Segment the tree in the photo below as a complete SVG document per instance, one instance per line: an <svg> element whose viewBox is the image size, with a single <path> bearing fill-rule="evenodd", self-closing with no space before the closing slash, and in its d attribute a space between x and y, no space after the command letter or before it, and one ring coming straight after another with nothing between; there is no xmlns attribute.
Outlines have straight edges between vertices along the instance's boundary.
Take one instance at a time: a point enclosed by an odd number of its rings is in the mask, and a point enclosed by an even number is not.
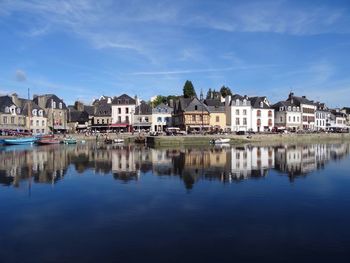
<svg viewBox="0 0 350 263"><path fill-rule="evenodd" d="M193 85L191 81L187 80L184 85L183 90L183 94L185 98L187 98L196 97L196 93L194 89Z"/></svg>
<svg viewBox="0 0 350 263"><path fill-rule="evenodd" d="M207 93L206 98L207 99L211 99L212 97L212 91L210 87Z"/></svg>
<svg viewBox="0 0 350 263"><path fill-rule="evenodd" d="M167 101L167 97L161 95L157 95L156 99L152 101L152 106L155 107L162 103L168 102Z"/></svg>
<svg viewBox="0 0 350 263"><path fill-rule="evenodd" d="M232 93L229 87L223 86L222 86L220 90L220 92L222 96L222 97L226 98L225 97L229 95L232 96Z"/></svg>

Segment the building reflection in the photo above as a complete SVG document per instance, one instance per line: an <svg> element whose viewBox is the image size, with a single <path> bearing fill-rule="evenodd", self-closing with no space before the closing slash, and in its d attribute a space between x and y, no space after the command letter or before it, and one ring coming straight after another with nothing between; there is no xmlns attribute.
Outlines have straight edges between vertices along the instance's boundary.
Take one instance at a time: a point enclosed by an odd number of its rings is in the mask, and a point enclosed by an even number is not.
<svg viewBox="0 0 350 263"><path fill-rule="evenodd" d="M349 144L319 144L297 145L259 146L246 145L242 146L201 147L193 148L165 149L154 149L143 146L135 145L76 144L78 145L63 145L16 147L0 147L0 184L4 186L12 186L19 187L23 184L32 183L55 184L65 177L68 172L83 175L90 171L97 175L112 175L114 179L122 182L137 181L144 175L148 173L161 177L168 176L177 177L182 180L186 188L190 189L199 181L217 181L225 183L238 182L243 180L265 178L271 170L276 170L280 174L288 177L291 182L298 177L303 177L319 169L323 169L328 162L339 160L349 155Z"/></svg>

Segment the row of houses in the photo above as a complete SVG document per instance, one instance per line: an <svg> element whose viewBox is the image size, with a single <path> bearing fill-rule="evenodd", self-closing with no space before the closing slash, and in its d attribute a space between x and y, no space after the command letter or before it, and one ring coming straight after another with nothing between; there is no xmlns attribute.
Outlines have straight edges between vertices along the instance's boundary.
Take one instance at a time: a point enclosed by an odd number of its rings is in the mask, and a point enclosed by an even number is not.
<svg viewBox="0 0 350 263"><path fill-rule="evenodd" d="M53 94L35 95L32 100L20 98L16 94L0 96L0 129L2 133L17 131L30 131L34 134L95 131L130 132L139 130L156 131L163 131L168 127L176 127L186 131L197 131L220 130L235 132L244 131L252 131L257 132L270 131L275 127L282 129L297 130L324 130L349 127L350 108L336 109L330 109L323 103L311 101L304 96L298 97L291 92L286 100L271 104L266 96L252 97L237 94L223 98L218 96L207 99L194 97L190 98L179 97L174 100L154 106L136 97L132 97L126 94L114 97L102 96L89 106L77 101L74 105L66 105L63 100Z"/></svg>

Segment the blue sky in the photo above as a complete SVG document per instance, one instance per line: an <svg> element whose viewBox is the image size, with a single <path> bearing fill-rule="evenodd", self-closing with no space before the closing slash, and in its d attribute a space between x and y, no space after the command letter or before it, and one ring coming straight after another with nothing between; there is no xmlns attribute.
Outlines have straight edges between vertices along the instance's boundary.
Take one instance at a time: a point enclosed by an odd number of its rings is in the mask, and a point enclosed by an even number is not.
<svg viewBox="0 0 350 263"><path fill-rule="evenodd" d="M181 94L184 82L188 79L192 81L198 93L202 89L206 92L209 88L218 89L223 85L229 86L233 92L245 95L267 95L271 102L285 99L291 90L298 95L306 95L313 99L325 102L332 107L350 106L350 1L211 1L207 0L151 1L128 0L118 1L73 0L69 1L23 1L0 0L0 94L16 92L25 97L29 86L32 94L55 93L70 103L77 99L89 102L103 94L112 96L124 93L138 96L146 100L155 95Z"/></svg>

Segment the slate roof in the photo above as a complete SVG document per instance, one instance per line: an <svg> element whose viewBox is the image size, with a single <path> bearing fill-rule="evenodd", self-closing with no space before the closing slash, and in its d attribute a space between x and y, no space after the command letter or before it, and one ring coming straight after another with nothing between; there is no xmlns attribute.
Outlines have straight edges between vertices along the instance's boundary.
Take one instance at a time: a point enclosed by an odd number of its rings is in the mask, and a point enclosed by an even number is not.
<svg viewBox="0 0 350 263"><path fill-rule="evenodd" d="M88 122L89 118L89 116L87 112L83 111L78 111L74 109L69 108L68 115L68 121L71 122L76 122L83 123Z"/></svg>
<svg viewBox="0 0 350 263"><path fill-rule="evenodd" d="M0 96L0 112L5 112L5 108L10 106L15 105L13 102L11 97L6 95L7 96Z"/></svg>
<svg viewBox="0 0 350 263"><path fill-rule="evenodd" d="M350 107L343 107L342 110L345 110L346 114L350 114Z"/></svg>
<svg viewBox="0 0 350 263"><path fill-rule="evenodd" d="M249 100L251 102L251 106L254 108L267 109L271 109L271 106L267 103L265 102L267 102L267 98L265 96L263 97L250 97ZM262 106L261 108L261 103L263 103Z"/></svg>
<svg viewBox="0 0 350 263"><path fill-rule="evenodd" d="M161 112L160 113L172 113L173 112L173 108L168 105L164 103L162 103L158 105L153 108L152 111L155 113L159 113L159 112L158 109L161 109ZM164 109L167 109L167 111L165 112Z"/></svg>
<svg viewBox="0 0 350 263"><path fill-rule="evenodd" d="M118 97L114 97L112 101L112 104L117 105L134 105L136 104L136 100L131 97L130 96L126 94L122 94L122 95Z"/></svg>
<svg viewBox="0 0 350 263"><path fill-rule="evenodd" d="M176 107L174 108L174 112L181 112L181 111L185 112L189 112L196 111L196 105L197 107L197 111L205 111L209 112L208 106L198 100L199 99L195 97L193 98L188 98L180 97L176 104Z"/></svg>
<svg viewBox="0 0 350 263"><path fill-rule="evenodd" d="M112 112L111 104L108 104L107 101L100 101L96 107L95 110L95 116L111 116Z"/></svg>
<svg viewBox="0 0 350 263"><path fill-rule="evenodd" d="M135 115L151 115L152 113L152 107L146 103L145 102L141 102L141 104L135 108Z"/></svg>
<svg viewBox="0 0 350 263"><path fill-rule="evenodd" d="M39 97L45 97L46 102L45 104L45 108L52 108L52 101L56 102L56 108L58 108L60 102L61 104L62 102L62 109L66 109L65 110L67 109L66 103L65 105L64 101L54 94L47 94L43 95L35 96L33 100L35 103L39 105Z"/></svg>
<svg viewBox="0 0 350 263"><path fill-rule="evenodd" d="M203 101L207 106L210 112L225 112L225 103L220 101L219 99L207 99Z"/></svg>
<svg viewBox="0 0 350 263"><path fill-rule="evenodd" d="M87 106L89 105L85 106L84 104L84 111L87 112L90 116L94 115L94 110L95 112L94 106Z"/></svg>
<svg viewBox="0 0 350 263"><path fill-rule="evenodd" d="M30 105L30 110L32 111L34 109L39 110L37 111L42 110L43 112L43 116L46 117L46 114L44 110L38 105L33 101L31 100L23 99L19 99L19 100L21 104L21 111L23 115L28 115L28 105Z"/></svg>
<svg viewBox="0 0 350 263"><path fill-rule="evenodd" d="M298 105L294 104L289 101L280 101L271 106L273 108L276 110L279 110L281 106L282 107L290 107L288 106L294 107L292 106L298 107Z"/></svg>
<svg viewBox="0 0 350 263"><path fill-rule="evenodd" d="M316 106L316 103L312 102L314 101L308 100L305 96L299 97L300 96L295 96L294 93L290 93L288 98L287 101L292 101L293 99L293 103L296 103L299 107L300 105L301 104L312 105Z"/></svg>

